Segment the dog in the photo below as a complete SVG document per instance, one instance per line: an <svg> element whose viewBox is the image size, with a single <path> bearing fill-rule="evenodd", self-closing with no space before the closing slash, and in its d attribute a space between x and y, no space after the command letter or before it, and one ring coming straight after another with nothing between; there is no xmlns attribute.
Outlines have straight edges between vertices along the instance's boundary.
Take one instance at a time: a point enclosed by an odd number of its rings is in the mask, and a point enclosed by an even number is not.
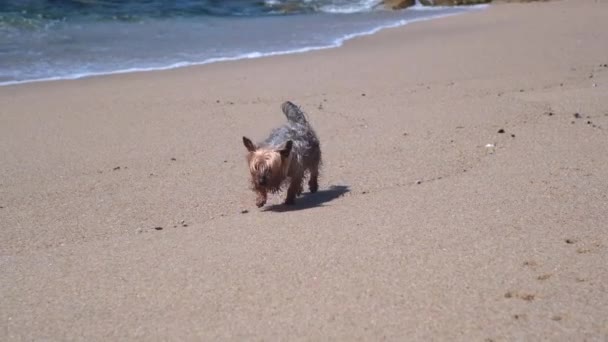
<svg viewBox="0 0 608 342"><path fill-rule="evenodd" d="M305 175L309 173L309 189L311 193L317 192L319 171L321 164L321 151L319 139L303 111L290 101L286 101L281 106L282 111L288 120L285 124L272 130L267 138L262 142L256 145L248 138L243 135L243 142L248 152L246 156L251 178L252 189L257 195L255 203L258 208L266 205L268 193L278 193L289 183L285 201L285 205L294 205L296 197L302 194Z"/></svg>

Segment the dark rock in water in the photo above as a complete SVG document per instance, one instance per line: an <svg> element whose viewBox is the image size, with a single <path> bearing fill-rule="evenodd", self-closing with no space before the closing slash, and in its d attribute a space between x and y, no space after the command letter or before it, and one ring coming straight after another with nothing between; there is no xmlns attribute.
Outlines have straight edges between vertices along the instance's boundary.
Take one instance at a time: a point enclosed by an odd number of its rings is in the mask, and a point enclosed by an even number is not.
<svg viewBox="0 0 608 342"><path fill-rule="evenodd" d="M298 2L284 2L286 3L282 3L278 6L278 10L284 13L296 13L300 11L301 9L301 7L296 3Z"/></svg>
<svg viewBox="0 0 608 342"><path fill-rule="evenodd" d="M420 0L420 3L425 6L450 6L469 5L482 4L486 3L490 3L492 0Z"/></svg>
<svg viewBox="0 0 608 342"><path fill-rule="evenodd" d="M384 0L381 4L387 8L395 10L406 8L412 6L414 6L416 2L415 0Z"/></svg>
<svg viewBox="0 0 608 342"><path fill-rule="evenodd" d="M504 129L500 129L499 128L498 133L501 134L505 133L505 130Z"/></svg>

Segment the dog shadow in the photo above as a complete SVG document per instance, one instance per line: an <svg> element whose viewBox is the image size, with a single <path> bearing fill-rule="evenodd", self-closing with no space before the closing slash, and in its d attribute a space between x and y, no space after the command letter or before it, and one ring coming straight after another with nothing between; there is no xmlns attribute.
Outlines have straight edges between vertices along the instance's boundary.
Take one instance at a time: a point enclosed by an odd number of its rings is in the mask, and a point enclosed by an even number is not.
<svg viewBox="0 0 608 342"><path fill-rule="evenodd" d="M324 204L332 201L350 192L349 186L337 185L331 185L328 189L320 190L315 193L309 193L311 192L304 193L299 197L297 197L295 205L276 204L267 207L264 211L283 212L302 210L323 206Z"/></svg>

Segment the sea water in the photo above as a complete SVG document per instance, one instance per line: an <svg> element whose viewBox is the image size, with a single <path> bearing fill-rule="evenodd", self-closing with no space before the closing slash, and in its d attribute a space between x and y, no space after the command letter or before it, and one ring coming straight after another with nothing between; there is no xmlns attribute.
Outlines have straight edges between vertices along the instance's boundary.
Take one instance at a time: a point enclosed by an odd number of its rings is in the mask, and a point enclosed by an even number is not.
<svg viewBox="0 0 608 342"><path fill-rule="evenodd" d="M292 53L297 53L340 46L346 40L363 35L372 34L384 28L400 26L416 21L432 19L479 9L484 7L452 7L434 8L419 6L397 11L387 10L376 0L268 0L264 1L222 0L0 0L0 85L46 80L71 79L94 75L174 68L191 65Z"/></svg>

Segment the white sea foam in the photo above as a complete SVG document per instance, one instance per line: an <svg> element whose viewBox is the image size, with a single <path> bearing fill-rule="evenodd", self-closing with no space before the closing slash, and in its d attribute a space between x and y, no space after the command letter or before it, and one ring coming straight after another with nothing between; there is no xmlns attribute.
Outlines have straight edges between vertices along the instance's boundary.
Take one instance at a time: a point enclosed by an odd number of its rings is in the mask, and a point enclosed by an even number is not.
<svg viewBox="0 0 608 342"><path fill-rule="evenodd" d="M367 11L376 7L382 1L378 0L363 0L358 2L348 1L345 3L331 4L320 6L319 9L320 11L330 13L342 13L346 14Z"/></svg>

